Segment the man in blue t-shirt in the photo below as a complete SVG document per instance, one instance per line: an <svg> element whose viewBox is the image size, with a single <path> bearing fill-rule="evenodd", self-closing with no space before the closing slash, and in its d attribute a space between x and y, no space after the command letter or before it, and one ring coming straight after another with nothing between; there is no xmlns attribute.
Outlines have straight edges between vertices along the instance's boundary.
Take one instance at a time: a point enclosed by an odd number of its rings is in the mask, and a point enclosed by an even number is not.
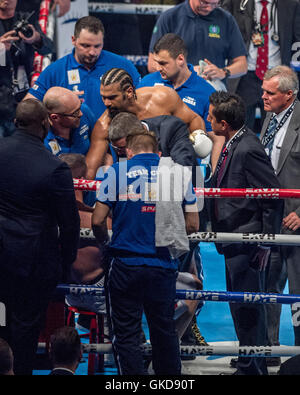
<svg viewBox="0 0 300 395"><path fill-rule="evenodd" d="M236 76L247 72L247 66L246 57L247 53L241 33L235 20L231 14L218 7L220 1L216 0L186 0L186 1L166 11L160 15L154 27L150 43L149 52L148 68L149 72L155 71L155 65L153 62L153 48L158 39L167 33L174 33L179 35L184 41L188 50L188 56L187 61L193 65L198 66L200 60L204 61L208 64L204 69L204 77L208 79L215 79L222 80L231 75Z"/></svg>
<svg viewBox="0 0 300 395"><path fill-rule="evenodd" d="M107 180L102 182L92 220L94 234L99 244L104 246L108 241L108 235L106 225L106 218L112 209L112 238L110 247L113 258L108 275L107 283L113 332L113 345L120 374L143 375L145 372L139 338L143 310L148 322L152 347L153 368L156 374L166 374L179 375L181 369L178 336L175 330L174 313L176 289L176 276L177 266L167 247L156 247L156 225L155 212L157 208L156 197L154 191L158 176L159 157L156 153L158 149L157 141L153 133L144 131L139 134L134 134L127 137L127 155L130 160L117 163L108 169ZM187 233L194 232L198 227L198 214L188 210L185 214L185 225ZM196 196L190 194L186 203L193 204ZM183 214L180 202L181 216Z"/></svg>

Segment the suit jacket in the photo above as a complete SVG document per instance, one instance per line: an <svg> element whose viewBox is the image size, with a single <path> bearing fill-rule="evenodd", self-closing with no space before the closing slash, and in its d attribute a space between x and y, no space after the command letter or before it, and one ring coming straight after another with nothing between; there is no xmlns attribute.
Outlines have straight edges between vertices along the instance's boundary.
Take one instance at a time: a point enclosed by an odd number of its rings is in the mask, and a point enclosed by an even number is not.
<svg viewBox="0 0 300 395"><path fill-rule="evenodd" d="M280 183L280 187L284 189L300 189L300 103L297 102L294 109L281 149L276 173ZM288 215L290 212L295 211L299 217L300 215L300 199L284 199L284 216ZM260 138L264 136L270 120L272 113L268 113L264 122ZM295 231L300 235L300 230Z"/></svg>
<svg viewBox="0 0 300 395"><path fill-rule="evenodd" d="M189 131L187 125L180 119L174 116L168 115L154 117L145 119L144 121L148 126L151 131L155 132L157 137L162 156L166 157L170 156L174 162L186 166L192 166L197 164L195 151L189 137Z"/></svg>
<svg viewBox="0 0 300 395"><path fill-rule="evenodd" d="M278 0L278 9L277 13L278 19L278 32L280 41L279 41L282 64L290 65L292 54L292 43L300 41L300 3L296 0ZM249 49L253 28L254 0L248 0L244 11L240 10L241 0L223 0L222 7L231 13L235 18L241 31L247 49Z"/></svg>
<svg viewBox="0 0 300 395"><path fill-rule="evenodd" d="M219 188L279 188L279 182L275 174L270 161L264 150L262 145L257 137L250 129L246 129L243 135L232 144L226 162L224 171L220 181ZM276 215L276 210L281 209L281 204L280 200L262 199L219 198L212 201L211 210L212 227L213 231L222 232L245 233L243 232L264 233L277 233L280 228L280 222ZM211 180L211 187L217 187L217 172L215 172ZM215 204L218 214L217 218L215 211ZM221 246L227 246L227 243Z"/></svg>
<svg viewBox="0 0 300 395"><path fill-rule="evenodd" d="M67 271L76 258L79 239L80 222L76 202L72 177L70 170L67 165L48 151L43 144L42 140L37 137L19 129L10 137L0 139L0 267L21 276L29 276L33 275L38 278L56 281L60 281L63 268Z"/></svg>

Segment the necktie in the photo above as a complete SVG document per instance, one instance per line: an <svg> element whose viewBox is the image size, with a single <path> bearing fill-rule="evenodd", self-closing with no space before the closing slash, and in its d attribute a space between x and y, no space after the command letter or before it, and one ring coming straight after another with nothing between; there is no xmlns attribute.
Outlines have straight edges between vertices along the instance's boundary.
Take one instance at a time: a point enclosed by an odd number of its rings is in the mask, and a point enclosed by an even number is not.
<svg viewBox="0 0 300 395"><path fill-rule="evenodd" d="M268 19L269 21L267 7L268 1L264 0L262 0L261 3L263 8L262 9L261 15L260 22L261 29L263 34L264 42L263 46L258 47L257 55L256 68L256 73L257 77L263 80L264 75L268 68Z"/></svg>
<svg viewBox="0 0 300 395"><path fill-rule="evenodd" d="M270 121L264 137L264 147L269 157L271 157L271 155L273 147L275 135L277 133L274 133L275 130L278 124L276 117L273 117Z"/></svg>
<svg viewBox="0 0 300 395"><path fill-rule="evenodd" d="M222 151L222 161L220 167L218 171L217 178L217 187L219 187L221 179L223 175L225 168L226 161L228 156L228 150L226 146L226 144Z"/></svg>

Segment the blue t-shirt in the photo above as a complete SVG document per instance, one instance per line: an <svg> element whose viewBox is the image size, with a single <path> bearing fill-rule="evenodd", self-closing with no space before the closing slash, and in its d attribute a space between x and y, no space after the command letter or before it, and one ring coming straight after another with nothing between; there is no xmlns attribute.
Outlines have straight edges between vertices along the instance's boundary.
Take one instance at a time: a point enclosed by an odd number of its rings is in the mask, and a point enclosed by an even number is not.
<svg viewBox="0 0 300 395"><path fill-rule="evenodd" d="M155 197L150 195L157 180L157 170L159 162L159 155L151 153L136 154L132 159L113 164L107 171L97 194L97 200L109 206L112 210L112 236L110 247L114 249L128 252L147 257L143 258L134 256L121 258L124 263L131 265L140 265L144 264L154 266L159 266L167 268L175 268L177 264L170 256L167 248L156 249L155 244ZM185 203L193 204L196 200L193 190L190 187L188 199ZM148 254L154 254L158 257L147 258Z"/></svg>
<svg viewBox="0 0 300 395"><path fill-rule="evenodd" d="M209 97L215 90L212 86L195 72L192 65L188 64L188 69L192 72L189 78L180 86L175 89L178 94L184 103L189 106L192 110L198 114L204 119L207 131L212 131L211 123L207 121L207 117L209 108ZM174 88L172 84L169 80L164 80L161 76L160 72L155 72L149 74L142 78L138 88L146 86L163 85L172 88Z"/></svg>
<svg viewBox="0 0 300 395"><path fill-rule="evenodd" d="M207 59L218 67L223 69L226 60L231 60L239 56L247 55L246 48L238 26L233 16L228 12L221 8L215 8L208 16L197 15L193 12L189 4L189 0L188 0L166 11L160 15L153 30L149 48L149 52L153 53L153 48L158 39L167 33L174 33L180 36L184 41L188 51L187 59L188 63L195 65L199 65L199 60Z"/></svg>
<svg viewBox="0 0 300 395"><path fill-rule="evenodd" d="M83 115L80 119L80 123L79 127L72 130L70 135L70 139L66 139L59 136L55 135L51 129L49 131L45 139L44 140L44 144L48 150L57 156L63 153L78 153L86 155L89 149L90 145L90 137L97 119L87 105L83 103L81 109Z"/></svg>
<svg viewBox="0 0 300 395"><path fill-rule="evenodd" d="M84 91L83 97L85 102L94 113L98 119L106 109L104 104L100 95L100 88L101 78L104 73L114 67L125 69L132 77L134 85L137 86L140 80L140 75L136 69L132 62L121 56L115 54L108 51L102 50L95 66L90 71L76 61L73 52L50 64L41 74L29 92L38 99L42 101L45 94L48 89L54 86L59 86L64 87L73 91Z"/></svg>

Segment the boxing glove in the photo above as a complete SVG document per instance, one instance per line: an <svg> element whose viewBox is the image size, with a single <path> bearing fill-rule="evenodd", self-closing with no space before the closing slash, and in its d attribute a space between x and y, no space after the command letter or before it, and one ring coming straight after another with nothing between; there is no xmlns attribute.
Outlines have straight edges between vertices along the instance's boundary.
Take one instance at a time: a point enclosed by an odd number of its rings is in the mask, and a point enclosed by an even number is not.
<svg viewBox="0 0 300 395"><path fill-rule="evenodd" d="M194 149L196 153L199 158L203 158L207 157L210 153L212 149L213 144L211 140L203 130L198 129L198 130L193 131L189 136L190 139L193 144Z"/></svg>

